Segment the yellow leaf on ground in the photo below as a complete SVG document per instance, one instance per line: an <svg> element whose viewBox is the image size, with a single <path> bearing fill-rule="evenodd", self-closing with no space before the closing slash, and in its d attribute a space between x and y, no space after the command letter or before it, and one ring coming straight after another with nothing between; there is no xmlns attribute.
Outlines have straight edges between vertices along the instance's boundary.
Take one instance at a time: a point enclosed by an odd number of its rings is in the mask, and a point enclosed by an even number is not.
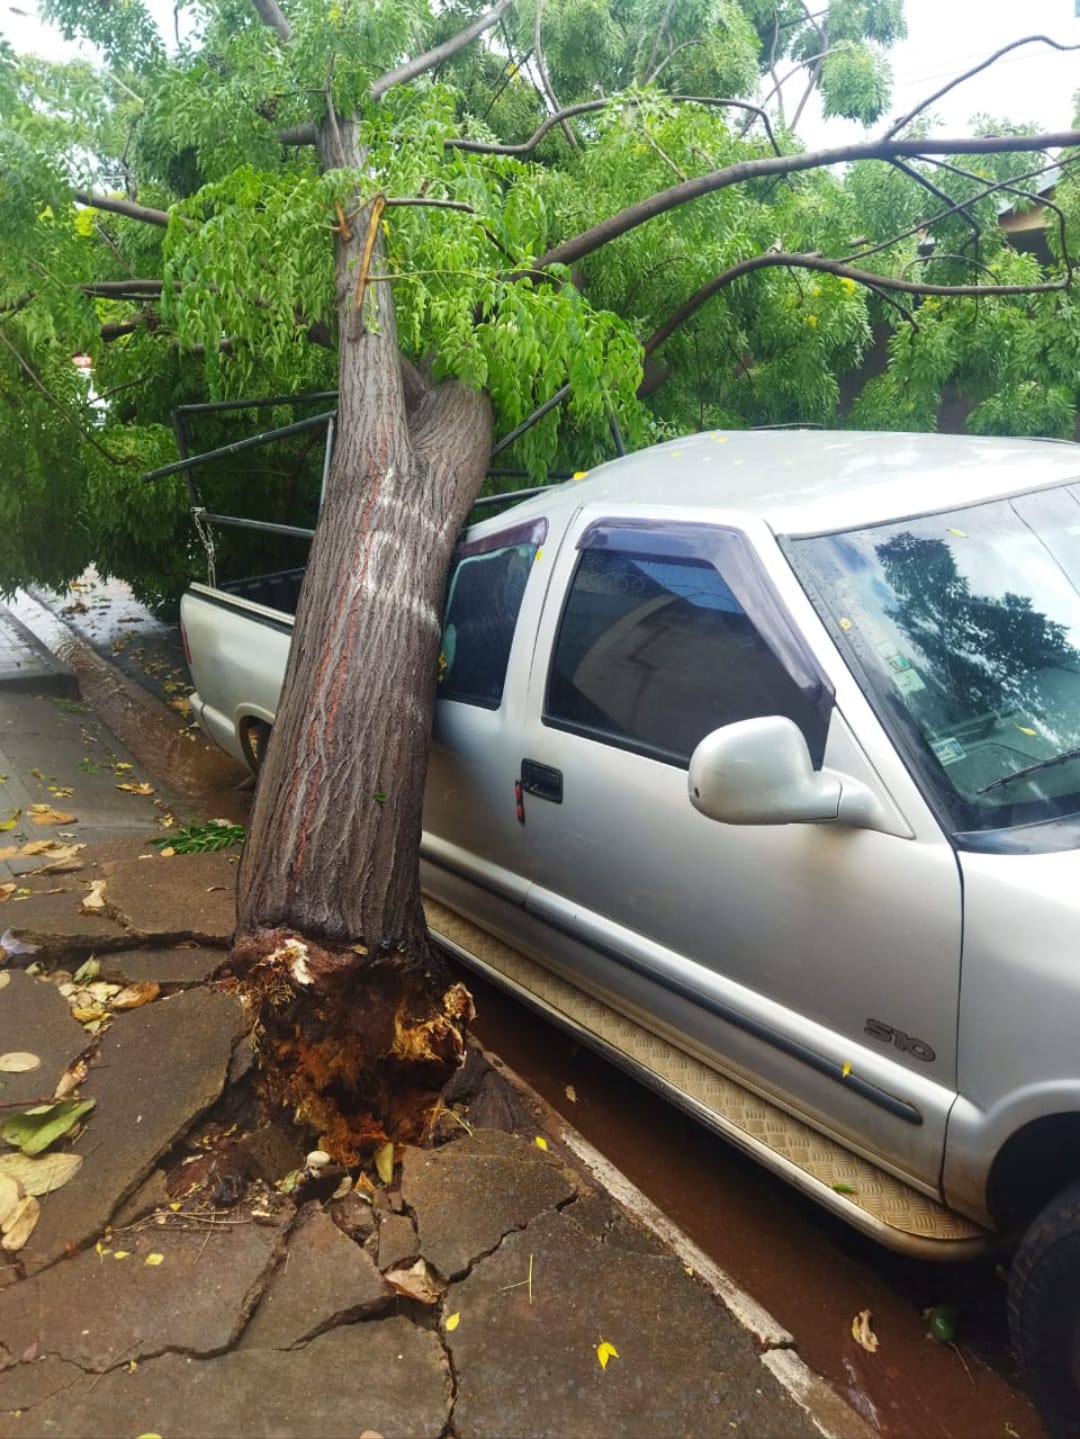
<svg viewBox="0 0 1080 1439"><path fill-rule="evenodd" d="M153 787L147 783L143 782L129 782L117 784L116 788L139 795L147 796L152 795L156 792Z"/></svg>
<svg viewBox="0 0 1080 1439"><path fill-rule="evenodd" d="M163 1263L164 1259L164 1255L158 1252L154 1252L147 1255L144 1263L146 1266L155 1267Z"/></svg>
<svg viewBox="0 0 1080 1439"><path fill-rule="evenodd" d="M878 1339L871 1328L871 1313L870 1309L864 1309L857 1314L852 1321L851 1328L852 1335L856 1342L865 1350L870 1353L877 1352L879 1345Z"/></svg>
<svg viewBox="0 0 1080 1439"><path fill-rule="evenodd" d="M567 1099L571 1102L576 1103L577 1101L577 1096L575 1086L569 1083L565 1088L564 1092Z"/></svg>
<svg viewBox="0 0 1080 1439"><path fill-rule="evenodd" d="M392 1181L394 1162L394 1143L388 1142L379 1148L376 1152L374 1158L377 1173L381 1181L387 1185Z"/></svg>
<svg viewBox="0 0 1080 1439"><path fill-rule="evenodd" d="M8 811L8 816L4 821L0 822L0 831L9 831L15 828L21 816L21 810Z"/></svg>
<svg viewBox="0 0 1080 1439"><path fill-rule="evenodd" d="M460 1322L460 1313L457 1312L447 1317L445 1324L445 1329L449 1332L453 1332L458 1326Z"/></svg>
<svg viewBox="0 0 1080 1439"><path fill-rule="evenodd" d="M121 1260L130 1257L130 1251L117 1250L113 1252L114 1259Z"/></svg>
<svg viewBox="0 0 1080 1439"><path fill-rule="evenodd" d="M547 1151L549 1147L546 1139L540 1136L536 1136L534 1139L534 1144L542 1150Z"/></svg>
<svg viewBox="0 0 1080 1439"><path fill-rule="evenodd" d="M607 1365L610 1359L619 1357L618 1352L613 1344L603 1341L596 1346L596 1354L602 1370L606 1370Z"/></svg>
<svg viewBox="0 0 1080 1439"><path fill-rule="evenodd" d="M38 825L66 825L78 822L76 816L53 809L48 806L32 806L31 820Z"/></svg>
<svg viewBox="0 0 1080 1439"><path fill-rule="evenodd" d="M109 1001L110 1007L115 1010L129 1010L137 1008L156 999L160 992L159 985L153 981L141 981L126 986Z"/></svg>
<svg viewBox="0 0 1080 1439"><path fill-rule="evenodd" d="M35 767L30 769L29 773L35 778L41 781L45 781L46 777L40 768Z"/></svg>

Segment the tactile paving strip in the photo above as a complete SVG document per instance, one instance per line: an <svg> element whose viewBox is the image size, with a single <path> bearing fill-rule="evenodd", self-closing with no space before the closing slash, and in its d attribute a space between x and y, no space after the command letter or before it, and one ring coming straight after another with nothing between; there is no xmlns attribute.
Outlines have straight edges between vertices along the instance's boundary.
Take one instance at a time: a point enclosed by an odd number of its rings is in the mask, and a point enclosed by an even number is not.
<svg viewBox="0 0 1080 1439"><path fill-rule="evenodd" d="M425 897L425 910L432 935L506 987L523 994L605 1049L625 1056L633 1070L658 1079L660 1088L703 1120L787 1174L803 1190L885 1244L923 1257L960 1258L959 1248L969 1251L984 1248L989 1236L979 1226L855 1154L550 971L440 903Z"/></svg>

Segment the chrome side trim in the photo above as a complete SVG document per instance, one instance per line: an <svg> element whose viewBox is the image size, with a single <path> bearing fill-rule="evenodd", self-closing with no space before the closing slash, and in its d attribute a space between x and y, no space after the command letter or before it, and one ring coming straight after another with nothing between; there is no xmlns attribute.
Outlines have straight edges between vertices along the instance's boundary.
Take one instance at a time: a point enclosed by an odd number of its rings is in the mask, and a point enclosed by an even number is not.
<svg viewBox="0 0 1080 1439"><path fill-rule="evenodd" d="M469 967L766 1166L809 1197L879 1243L912 1257L947 1262L977 1256L992 1246L992 1234L818 1132L572 986L438 902L424 898L432 940ZM738 1124L729 1112L737 1106L752 1112L752 1129ZM722 1102L709 1102L709 1093L728 1097L727 1113ZM601 1029L618 1035L618 1045L604 1036ZM808 1154L809 1162L800 1164L792 1154Z"/></svg>
<svg viewBox="0 0 1080 1439"><path fill-rule="evenodd" d="M709 991L673 973L661 947L644 941L638 947L643 952L635 953L629 942L615 943L610 936L618 927L601 923L553 894L522 882L516 886L507 882L497 866L476 859L431 836L424 835L420 853L426 861L519 906L548 925L674 993L746 1033L856 1093L864 1099L914 1127L923 1125L923 1113L914 1105L855 1073L778 1029L752 1017Z"/></svg>

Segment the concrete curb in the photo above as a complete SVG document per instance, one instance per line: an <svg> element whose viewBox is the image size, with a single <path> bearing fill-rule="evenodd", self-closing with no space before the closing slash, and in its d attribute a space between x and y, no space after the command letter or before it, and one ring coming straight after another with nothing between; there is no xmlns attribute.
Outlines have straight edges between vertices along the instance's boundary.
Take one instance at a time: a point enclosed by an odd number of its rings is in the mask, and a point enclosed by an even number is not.
<svg viewBox="0 0 1080 1439"><path fill-rule="evenodd" d="M73 670L55 655L39 636L16 615L7 603L0 606L0 692L39 693L75 698L79 696L78 680Z"/></svg>

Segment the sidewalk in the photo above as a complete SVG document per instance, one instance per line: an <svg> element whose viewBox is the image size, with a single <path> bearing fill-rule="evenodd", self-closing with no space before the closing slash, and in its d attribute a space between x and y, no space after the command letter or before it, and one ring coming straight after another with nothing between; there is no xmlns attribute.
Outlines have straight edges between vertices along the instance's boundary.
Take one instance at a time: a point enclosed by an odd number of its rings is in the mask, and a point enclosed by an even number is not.
<svg viewBox="0 0 1080 1439"><path fill-rule="evenodd" d="M116 766L95 775L79 768L83 718L34 695L13 695L0 683L0 804L55 803L69 821L0 832L0 851L67 834L100 839L56 862L49 852L5 860L22 872L0 887L0 1122L63 1091L95 1106L30 1162L12 1145L0 1145L0 1184L13 1169L39 1197L40 1215L24 1247L0 1256L0 1439L159 1435L166 1439L460 1436L743 1436L803 1439L824 1433L867 1439L865 1423L803 1365L787 1336L533 1094L478 1048L450 1092L433 1149L399 1148L391 1180L310 1165L292 1132L259 1121L244 1009L222 979L232 925L236 851L165 857L145 840L160 831L151 799L117 789Z"/></svg>

